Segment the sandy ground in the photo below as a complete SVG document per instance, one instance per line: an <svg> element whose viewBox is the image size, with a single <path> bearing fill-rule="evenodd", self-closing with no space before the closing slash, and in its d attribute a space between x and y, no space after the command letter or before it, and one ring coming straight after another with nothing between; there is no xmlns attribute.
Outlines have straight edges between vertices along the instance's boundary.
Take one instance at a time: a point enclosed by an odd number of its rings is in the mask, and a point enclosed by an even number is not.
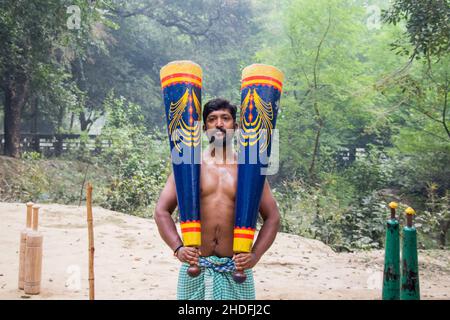
<svg viewBox="0 0 450 320"><path fill-rule="evenodd" d="M336 253L320 241L279 233L274 244L254 269L257 299L380 299L383 263L383 251L347 253ZM179 262L160 238L154 221L127 215L95 207L94 212L95 254L95 287L96 299L175 299ZM30 296L17 289L19 236L25 222L25 205L16 203L0 203L0 299L88 299L88 254L86 214L84 207L56 205L42 205L40 220L40 229L44 237L42 287L40 295ZM419 251L421 295L423 299L450 299L450 252L439 250Z"/></svg>

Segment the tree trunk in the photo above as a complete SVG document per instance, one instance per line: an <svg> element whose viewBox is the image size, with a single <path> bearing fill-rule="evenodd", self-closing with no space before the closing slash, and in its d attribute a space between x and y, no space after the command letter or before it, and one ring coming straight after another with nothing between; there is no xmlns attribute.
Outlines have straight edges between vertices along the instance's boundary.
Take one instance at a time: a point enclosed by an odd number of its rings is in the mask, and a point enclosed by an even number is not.
<svg viewBox="0 0 450 320"><path fill-rule="evenodd" d="M70 125L69 129L69 133L72 133L73 129L74 122L75 116L75 115L72 111L71 116Z"/></svg>
<svg viewBox="0 0 450 320"><path fill-rule="evenodd" d="M315 166L316 160L318 156L320 141L321 132L323 125L324 124L320 123L317 130L315 139L314 146L313 154L309 171L310 178L314 181L315 179Z"/></svg>
<svg viewBox="0 0 450 320"><path fill-rule="evenodd" d="M38 122L38 118L39 100L39 96L38 98L37 94L33 100L32 107L32 114L31 131L32 135L33 133L32 147L33 151L38 152L40 152L40 143L38 135L38 128L37 130Z"/></svg>
<svg viewBox="0 0 450 320"><path fill-rule="evenodd" d="M63 123L65 112L65 108L61 106L59 108L58 119L56 137L56 142L54 148L55 152L55 156L57 157L61 156L63 149L63 140L62 136L63 128Z"/></svg>
<svg viewBox="0 0 450 320"><path fill-rule="evenodd" d="M89 128L89 124L90 126L91 121L90 119L86 119L86 116L84 112L80 112L79 118L80 124L80 128L82 132L87 131Z"/></svg>
<svg viewBox="0 0 450 320"><path fill-rule="evenodd" d="M84 72L84 67L82 59L79 56L76 61L72 65L72 69L73 75L81 91L83 91L86 95L86 99L84 102L84 110L80 112L79 116L80 126L81 131L83 132L88 130L91 119L86 117L85 111L88 105L89 95L88 97L87 82Z"/></svg>
<svg viewBox="0 0 450 320"><path fill-rule="evenodd" d="M5 143L4 154L11 157L18 158L20 157L20 139L21 111L27 99L29 88L29 80L25 73L15 73L14 75L6 78L4 89L5 97L4 114L5 112L4 123Z"/></svg>
<svg viewBox="0 0 450 320"><path fill-rule="evenodd" d="M316 122L318 126L314 143L314 147L313 154L310 167L309 170L310 179L315 182L315 166L319 153L321 131L324 126L324 122L320 115L319 108L317 101L314 102L314 107L316 115ZM314 99L316 98L314 93Z"/></svg>

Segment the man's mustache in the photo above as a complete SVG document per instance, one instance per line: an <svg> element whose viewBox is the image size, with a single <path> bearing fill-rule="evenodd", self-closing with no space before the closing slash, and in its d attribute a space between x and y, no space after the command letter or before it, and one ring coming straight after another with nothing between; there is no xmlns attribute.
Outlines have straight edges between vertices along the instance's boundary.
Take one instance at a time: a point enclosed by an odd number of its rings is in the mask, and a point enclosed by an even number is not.
<svg viewBox="0 0 450 320"><path fill-rule="evenodd" d="M225 137L224 138L224 142L226 138L226 130L222 128L219 127L215 129L212 134L210 139L209 143L213 143L215 140L215 134L219 131L223 133Z"/></svg>
<svg viewBox="0 0 450 320"><path fill-rule="evenodd" d="M215 130L214 134L218 131L223 132L221 133L226 134L226 130L222 128L216 128L216 132Z"/></svg>

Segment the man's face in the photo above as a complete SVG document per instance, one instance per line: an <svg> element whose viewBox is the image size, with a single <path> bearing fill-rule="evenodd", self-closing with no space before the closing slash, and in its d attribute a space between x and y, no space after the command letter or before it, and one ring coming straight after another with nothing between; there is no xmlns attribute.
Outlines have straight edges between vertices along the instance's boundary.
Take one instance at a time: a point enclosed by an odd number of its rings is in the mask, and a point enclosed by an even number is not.
<svg viewBox="0 0 450 320"><path fill-rule="evenodd" d="M234 131L237 127L237 125L234 120L230 112L226 109L222 109L210 113L205 120L205 124L204 129L206 130L206 134L210 143L214 142L216 144L222 143L223 145L227 144L231 142L233 137Z"/></svg>

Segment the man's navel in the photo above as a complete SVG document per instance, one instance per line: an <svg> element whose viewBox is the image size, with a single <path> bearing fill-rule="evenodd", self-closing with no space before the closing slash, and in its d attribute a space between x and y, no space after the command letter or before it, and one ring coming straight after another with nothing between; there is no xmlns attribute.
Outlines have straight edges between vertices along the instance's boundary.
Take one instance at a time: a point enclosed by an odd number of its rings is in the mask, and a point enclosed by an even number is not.
<svg viewBox="0 0 450 320"><path fill-rule="evenodd" d="M217 245L219 241L220 235L220 226L216 226L214 232L213 238L213 242Z"/></svg>

